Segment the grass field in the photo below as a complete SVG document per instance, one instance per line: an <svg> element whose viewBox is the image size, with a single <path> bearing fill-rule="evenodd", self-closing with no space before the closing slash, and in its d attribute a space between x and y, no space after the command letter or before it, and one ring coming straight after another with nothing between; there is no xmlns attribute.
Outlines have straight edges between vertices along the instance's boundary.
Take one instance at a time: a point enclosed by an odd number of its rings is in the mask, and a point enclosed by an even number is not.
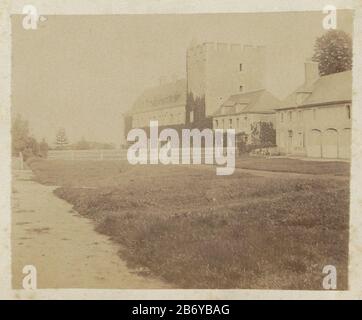
<svg viewBox="0 0 362 320"><path fill-rule="evenodd" d="M315 161L284 158L269 158L269 159L258 157L252 157L246 156L244 157L240 157L236 159L236 167L239 168L257 170L263 170L279 172L286 172L308 174L326 174L338 176L349 176L350 172L350 166L349 162L331 161Z"/></svg>
<svg viewBox="0 0 362 320"><path fill-rule="evenodd" d="M349 174L344 163L323 163L324 169L318 171L332 176L319 176L291 177L281 173L270 176L252 175L238 170L231 176L216 176L214 169L194 166L132 166L118 161L51 161L41 160L30 163L38 182L57 186L56 195L71 203L78 212L94 220L96 230L109 236L120 245L120 256L144 274L153 274L161 277L176 287L183 288L261 288L284 289L322 289L323 267L328 264L336 266L338 273L338 289L347 289L349 177L333 178L333 171L343 176ZM307 166L292 160L284 164L284 171L294 171L302 166L305 173L316 172L310 161ZM262 162L255 162L260 171ZM271 167L281 166L280 162Z"/></svg>

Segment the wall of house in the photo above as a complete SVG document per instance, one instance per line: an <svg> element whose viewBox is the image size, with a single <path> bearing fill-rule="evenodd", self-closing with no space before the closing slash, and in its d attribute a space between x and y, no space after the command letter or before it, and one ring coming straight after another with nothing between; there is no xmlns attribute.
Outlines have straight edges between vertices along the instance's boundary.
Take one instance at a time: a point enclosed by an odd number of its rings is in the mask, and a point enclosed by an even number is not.
<svg viewBox="0 0 362 320"><path fill-rule="evenodd" d="M276 115L276 137L278 149L281 153L319 158L339 158L346 159L350 158L351 130L351 104L334 104L327 106L323 106L290 110L278 111Z"/></svg>
<svg viewBox="0 0 362 320"><path fill-rule="evenodd" d="M248 114L223 115L217 116L213 118L213 129L235 129L235 132L238 133L244 132L245 134L250 135L252 129L252 125L259 122L269 122L273 123L274 128L275 126L275 114L258 114L246 113Z"/></svg>
<svg viewBox="0 0 362 320"><path fill-rule="evenodd" d="M211 116L229 96L240 92L240 86L242 86L242 92L244 92L261 89L265 87L265 48L261 46L245 46L243 47L239 44L217 43L206 43L187 49L187 81L188 93L192 92L195 97L201 97L205 96L205 116ZM240 71L240 64L242 65Z"/></svg>
<svg viewBox="0 0 362 320"><path fill-rule="evenodd" d="M185 105L181 106L166 108L135 113L132 116L132 128L139 128L148 127L151 120L158 120L159 126L176 125L185 123Z"/></svg>

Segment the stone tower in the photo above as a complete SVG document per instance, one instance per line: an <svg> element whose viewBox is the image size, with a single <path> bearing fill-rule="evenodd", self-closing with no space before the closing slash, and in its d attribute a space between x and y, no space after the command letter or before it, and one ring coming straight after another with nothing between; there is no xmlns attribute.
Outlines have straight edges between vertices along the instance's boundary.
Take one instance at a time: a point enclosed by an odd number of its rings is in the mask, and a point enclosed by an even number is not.
<svg viewBox="0 0 362 320"><path fill-rule="evenodd" d="M187 50L187 88L188 96L186 110L186 123L199 127L202 122L207 123L207 120L230 95L265 88L265 47L261 46L255 46L235 44L206 42L198 45L191 45Z"/></svg>

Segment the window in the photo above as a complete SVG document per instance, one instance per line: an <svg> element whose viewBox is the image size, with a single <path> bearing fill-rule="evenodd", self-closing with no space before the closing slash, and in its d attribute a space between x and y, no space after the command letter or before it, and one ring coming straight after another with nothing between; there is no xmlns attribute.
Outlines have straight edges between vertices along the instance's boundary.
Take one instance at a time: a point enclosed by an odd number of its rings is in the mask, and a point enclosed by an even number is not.
<svg viewBox="0 0 362 320"><path fill-rule="evenodd" d="M241 62L239 65L239 71L243 71L243 65Z"/></svg>
<svg viewBox="0 0 362 320"><path fill-rule="evenodd" d="M284 118L284 114L282 111L280 115L281 122L283 122Z"/></svg>
<svg viewBox="0 0 362 320"><path fill-rule="evenodd" d="M304 147L304 139L303 134L304 133L300 132L298 134L298 142L300 147Z"/></svg>
<svg viewBox="0 0 362 320"><path fill-rule="evenodd" d="M241 84L239 87L239 91L242 92L243 92L243 86Z"/></svg>
<svg viewBox="0 0 362 320"><path fill-rule="evenodd" d="M236 129L239 129L239 118L237 118L236 121Z"/></svg>
<svg viewBox="0 0 362 320"><path fill-rule="evenodd" d="M232 126L232 119L229 119L229 127L231 130Z"/></svg>
<svg viewBox="0 0 362 320"><path fill-rule="evenodd" d="M218 128L218 120L215 120L215 127Z"/></svg>
<svg viewBox="0 0 362 320"><path fill-rule="evenodd" d="M298 119L301 120L302 120L302 111L298 111Z"/></svg>
<svg viewBox="0 0 362 320"><path fill-rule="evenodd" d="M222 129L225 129L225 120L223 118L222 123Z"/></svg>
<svg viewBox="0 0 362 320"><path fill-rule="evenodd" d="M350 119L351 119L351 112L350 105L347 105L346 108L347 118Z"/></svg>
<svg viewBox="0 0 362 320"><path fill-rule="evenodd" d="M289 121L292 121L292 112L290 111L289 110L288 115Z"/></svg>

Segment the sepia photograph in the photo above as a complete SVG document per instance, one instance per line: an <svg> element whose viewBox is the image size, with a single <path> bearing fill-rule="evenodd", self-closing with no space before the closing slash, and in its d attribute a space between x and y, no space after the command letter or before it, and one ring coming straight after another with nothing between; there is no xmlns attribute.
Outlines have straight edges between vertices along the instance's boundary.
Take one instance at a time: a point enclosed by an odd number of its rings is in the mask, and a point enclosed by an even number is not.
<svg viewBox="0 0 362 320"><path fill-rule="evenodd" d="M351 171L356 103L353 96L355 10L326 5L317 10L191 13L46 14L30 3L22 7L22 12L10 15L10 144L11 160L10 213L11 290L68 289L153 289L176 290L189 289L321 291L346 291L350 290ZM142 306L134 311L142 314Z"/></svg>

